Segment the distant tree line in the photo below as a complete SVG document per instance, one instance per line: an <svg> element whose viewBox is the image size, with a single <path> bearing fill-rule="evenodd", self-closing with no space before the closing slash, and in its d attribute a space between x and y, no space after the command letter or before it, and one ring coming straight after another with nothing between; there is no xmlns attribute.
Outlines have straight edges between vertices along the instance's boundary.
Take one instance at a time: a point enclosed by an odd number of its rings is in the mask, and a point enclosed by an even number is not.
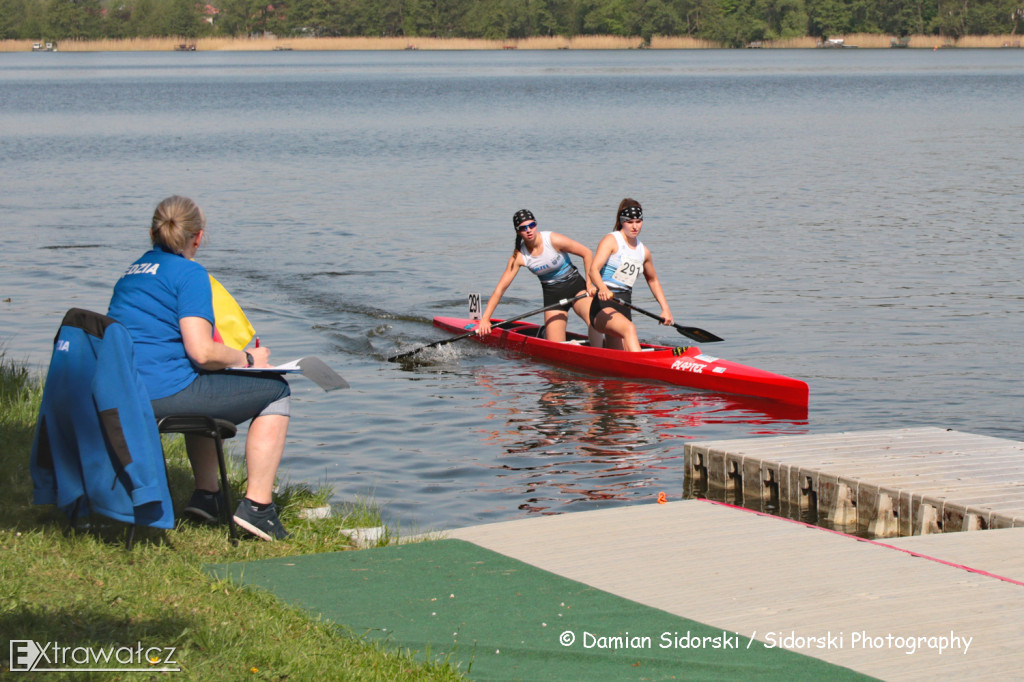
<svg viewBox="0 0 1024 682"><path fill-rule="evenodd" d="M280 36L383 36L515 39L542 36L616 35L639 36L648 42L653 35L687 36L739 47L754 41L809 36L825 37L853 33L874 33L901 36L916 34L939 35L954 39L966 35L1000 35L1024 33L1024 0L0 0L0 38L46 40L179 36L183 37L260 35L270 33Z"/></svg>

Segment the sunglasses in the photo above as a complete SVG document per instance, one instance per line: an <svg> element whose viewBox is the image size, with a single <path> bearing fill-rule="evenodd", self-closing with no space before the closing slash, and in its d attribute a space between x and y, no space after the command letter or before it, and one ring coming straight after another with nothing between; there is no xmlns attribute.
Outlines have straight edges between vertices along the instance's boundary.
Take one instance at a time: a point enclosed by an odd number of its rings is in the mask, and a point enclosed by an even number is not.
<svg viewBox="0 0 1024 682"><path fill-rule="evenodd" d="M531 221L531 222L520 225L517 229L518 231L523 232L534 228L538 225L535 221Z"/></svg>

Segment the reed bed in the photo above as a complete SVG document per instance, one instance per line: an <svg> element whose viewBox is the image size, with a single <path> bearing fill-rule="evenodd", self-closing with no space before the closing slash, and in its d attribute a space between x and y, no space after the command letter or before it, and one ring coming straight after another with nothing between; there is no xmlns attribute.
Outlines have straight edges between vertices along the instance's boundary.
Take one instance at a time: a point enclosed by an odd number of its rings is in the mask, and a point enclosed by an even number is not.
<svg viewBox="0 0 1024 682"><path fill-rule="evenodd" d="M639 37L607 36L583 36L569 37L553 36L511 40L495 40L462 38L402 37L312 37L285 38L273 37L251 38L216 37L191 39L178 37L87 40L70 40L60 42L59 49L66 52L117 51L168 51L178 49L182 46L194 46L197 51L263 51L284 50L307 51L338 51L377 50L384 51L407 50L443 50L458 51L516 49L539 50L576 49L628 49L641 47L642 41ZM0 48L11 51L31 49L31 41L4 41L12 44L9 48L0 42Z"/></svg>
<svg viewBox="0 0 1024 682"><path fill-rule="evenodd" d="M1024 46L1021 36L1010 35L966 36L956 40L940 36L926 35L913 35L901 39L907 48L924 49L951 48L1019 48ZM834 40L842 40L842 47L867 49L892 48L896 40L894 36L875 34L848 34L829 37ZM800 49L821 47L821 41L813 37L806 36L795 38L760 42L756 47L775 49ZM652 48L656 44L652 40Z"/></svg>
<svg viewBox="0 0 1024 682"><path fill-rule="evenodd" d="M640 37L583 35L571 38L571 49L584 50L638 49L644 43Z"/></svg>
<svg viewBox="0 0 1024 682"><path fill-rule="evenodd" d="M956 47L969 48L1021 48L1024 44L1024 39L1019 35L1004 34L1006 35L984 36L965 36L956 42Z"/></svg>
<svg viewBox="0 0 1024 682"><path fill-rule="evenodd" d="M793 38L770 41L763 41L753 44L747 47L759 47L767 49L804 49L817 47L819 42L816 38L808 36Z"/></svg>
<svg viewBox="0 0 1024 682"><path fill-rule="evenodd" d="M842 39L845 46L852 46L860 48L872 49L879 48L888 48L890 47L893 36L885 34L864 34L858 33L838 36L830 36L830 38L838 38Z"/></svg>
<svg viewBox="0 0 1024 682"><path fill-rule="evenodd" d="M16 52L31 51L33 43L37 41L27 40L3 39L5 40L0 40L0 52Z"/></svg>
<svg viewBox="0 0 1024 682"><path fill-rule="evenodd" d="M860 48L867 49L890 48L894 39L891 35L867 34L846 34L842 35L830 36L831 40L842 41L841 45L830 46L826 44L826 47ZM810 36L770 41L765 41L758 47L777 49L793 49L816 48L823 46L821 40ZM921 41L928 39L935 41L936 37L922 36L917 36L917 45L910 45L916 47L933 47L930 43L926 45Z"/></svg>
<svg viewBox="0 0 1024 682"><path fill-rule="evenodd" d="M286 50L304 51L425 50L450 50L454 51L511 49L534 50L613 50L646 48L667 50L712 49L723 47L719 43L685 36L653 36L648 47L638 36L567 36L534 37L516 40L493 40L460 38L354 37L317 38L313 37L285 38L272 37L252 38L228 37L209 37L192 39L180 37L160 37L59 41L58 51L67 52L172 51L185 46L200 51L263 51ZM955 41L941 36L915 35L905 39L909 48L932 49L948 47L969 48L1021 48L1024 42L1019 35L966 36ZM871 49L892 47L893 36L863 33L832 37L842 39L845 46ZM811 49L821 46L818 38L806 37L760 42L755 46L772 49ZM0 52L32 51L33 40L0 40Z"/></svg>
<svg viewBox="0 0 1024 682"><path fill-rule="evenodd" d="M723 46L717 42L685 36L666 36L656 35L651 38L650 49L665 49L669 50L690 49L718 49Z"/></svg>

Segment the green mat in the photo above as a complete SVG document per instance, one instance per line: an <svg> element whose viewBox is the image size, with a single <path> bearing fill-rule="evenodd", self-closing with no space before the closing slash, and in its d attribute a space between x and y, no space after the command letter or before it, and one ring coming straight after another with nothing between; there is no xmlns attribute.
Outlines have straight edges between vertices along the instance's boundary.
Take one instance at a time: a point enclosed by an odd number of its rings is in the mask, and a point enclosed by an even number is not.
<svg viewBox="0 0 1024 682"><path fill-rule="evenodd" d="M462 540L442 540L371 549L211 566L207 569L215 576L268 590L283 600L351 629L355 634L387 641L391 646L451 661L473 680L660 680L683 679L720 680L777 679L781 680L866 679L852 671L786 650L765 648L762 643L661 611L553 574Z"/></svg>

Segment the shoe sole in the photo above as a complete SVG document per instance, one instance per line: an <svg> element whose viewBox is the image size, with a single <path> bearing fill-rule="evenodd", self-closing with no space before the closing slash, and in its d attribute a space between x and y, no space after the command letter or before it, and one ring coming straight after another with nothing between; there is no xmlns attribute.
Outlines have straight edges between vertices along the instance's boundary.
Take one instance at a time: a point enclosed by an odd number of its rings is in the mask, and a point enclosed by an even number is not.
<svg viewBox="0 0 1024 682"><path fill-rule="evenodd" d="M251 534L265 541L271 542L275 540L275 538L252 524L236 515L232 518L237 525Z"/></svg>
<svg viewBox="0 0 1024 682"><path fill-rule="evenodd" d="M217 522L218 517L210 515L208 512L202 509L194 507L187 507L183 509L183 513L187 514L198 520L209 522Z"/></svg>

